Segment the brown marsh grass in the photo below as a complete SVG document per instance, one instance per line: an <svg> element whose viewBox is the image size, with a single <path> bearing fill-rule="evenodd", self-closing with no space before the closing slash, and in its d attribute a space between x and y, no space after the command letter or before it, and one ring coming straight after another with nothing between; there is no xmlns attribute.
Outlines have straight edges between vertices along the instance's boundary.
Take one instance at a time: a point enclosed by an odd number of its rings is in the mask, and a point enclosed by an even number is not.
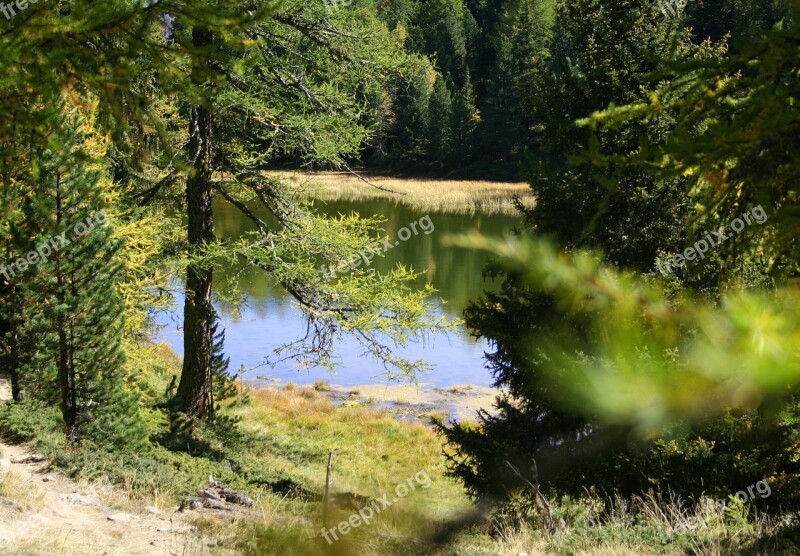
<svg viewBox="0 0 800 556"><path fill-rule="evenodd" d="M326 201L355 201L386 200L405 205L423 212L438 212L460 214L498 214L518 217L519 213L512 200L517 196L526 207L533 207L534 196L530 186L525 183L430 179L403 179L376 175L364 174L365 179L382 189L376 188L347 172L324 172L270 171L268 175L282 179L292 187L314 198Z"/></svg>

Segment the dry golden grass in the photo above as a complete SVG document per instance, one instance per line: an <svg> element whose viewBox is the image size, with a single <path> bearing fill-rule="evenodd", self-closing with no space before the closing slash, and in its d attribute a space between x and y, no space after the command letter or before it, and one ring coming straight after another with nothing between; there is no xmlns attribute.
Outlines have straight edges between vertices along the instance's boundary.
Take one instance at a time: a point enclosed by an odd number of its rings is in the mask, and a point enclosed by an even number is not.
<svg viewBox="0 0 800 556"><path fill-rule="evenodd" d="M38 511L43 507L45 498L45 493L42 488L26 480L15 472L12 471L0 476L0 498L4 498L15 502L25 509L28 510Z"/></svg>
<svg viewBox="0 0 800 556"><path fill-rule="evenodd" d="M166 484L161 487L154 487L151 491L135 487L134 483L137 478L126 473L122 477L122 484L112 485L107 478L100 479L89 482L80 482L81 487L87 492L96 494L105 506L134 513L145 513L147 508L154 508L160 511L167 511L179 504L184 496L176 488Z"/></svg>
<svg viewBox="0 0 800 556"><path fill-rule="evenodd" d="M283 179L291 186L315 198L328 201L351 201L386 200L405 205L423 212L439 212L461 214L499 214L516 216L520 213L513 204L514 197L519 197L525 206L532 207L534 202L533 192L527 183L499 182L456 180L404 179L365 174L366 179L389 192L370 186L348 172L324 172L272 171L268 175Z"/></svg>
<svg viewBox="0 0 800 556"><path fill-rule="evenodd" d="M253 391L252 396L257 402L257 407L254 411L258 416L261 411L276 415L282 414L293 418L305 416L320 415L328 416L334 413L335 407L328 399L322 396L312 388L306 387L300 388L292 382L284 385L283 390L261 389Z"/></svg>

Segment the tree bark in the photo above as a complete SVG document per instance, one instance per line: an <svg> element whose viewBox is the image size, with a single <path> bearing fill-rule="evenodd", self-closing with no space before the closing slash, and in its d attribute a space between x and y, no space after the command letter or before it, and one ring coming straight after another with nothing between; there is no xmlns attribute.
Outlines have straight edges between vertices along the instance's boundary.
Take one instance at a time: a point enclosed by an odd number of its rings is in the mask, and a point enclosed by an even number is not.
<svg viewBox="0 0 800 556"><path fill-rule="evenodd" d="M61 308L59 308L56 319L58 340L56 366L61 398L61 411L65 426L67 438L71 440L75 438L77 422L77 411L74 378L74 373L69 363L69 349L66 330L67 324ZM56 263L57 299L59 307L64 307L65 299L64 291L65 287L65 270L62 264L62 253L55 253ZM56 176L56 221L60 225L62 221L62 209L60 188L61 180L61 175L59 171Z"/></svg>
<svg viewBox="0 0 800 556"><path fill-rule="evenodd" d="M0 362L9 375L13 401L19 401L21 397L21 389L19 373L20 358L19 353L19 337L18 330L19 318L14 309L22 305L15 303L17 296L17 286L11 283L7 283L0 278L0 299L4 300L7 305L9 315L0 315L0 351L4 352L0 357ZM10 249L7 249L5 260L10 260Z"/></svg>
<svg viewBox="0 0 800 556"><path fill-rule="evenodd" d="M11 324L12 331L9 335L10 348L9 363L9 372L12 395L12 401L21 401L21 388L19 372L19 367L20 363L18 342L19 343L18 335L16 329L16 324Z"/></svg>
<svg viewBox="0 0 800 556"><path fill-rule="evenodd" d="M191 263L187 268L185 292L184 325L184 355L182 373L176 396L180 410L192 417L205 418L210 410L211 398L212 355L214 312L211 302L212 268ZM187 178L186 192L189 248L192 253L202 253L205 245L213 240L212 184L212 114L208 105L195 105L192 110L188 151L194 162ZM208 61L201 52L212 44L213 37L210 31L201 27L193 27L192 43L202 54L195 54L192 81L201 86L205 80L204 73Z"/></svg>

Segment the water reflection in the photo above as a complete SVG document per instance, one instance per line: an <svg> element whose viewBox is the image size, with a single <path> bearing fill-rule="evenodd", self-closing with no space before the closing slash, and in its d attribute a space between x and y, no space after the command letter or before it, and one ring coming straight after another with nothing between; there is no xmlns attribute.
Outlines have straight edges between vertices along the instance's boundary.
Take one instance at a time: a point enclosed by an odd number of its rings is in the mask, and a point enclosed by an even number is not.
<svg viewBox="0 0 800 556"><path fill-rule="evenodd" d="M248 369L245 378L260 376L304 383L312 382L318 378L347 386L385 381L380 364L364 356L357 342L344 338L337 347L337 355L343 364L333 376L324 368L298 369L294 363L280 364L274 368L263 366L264 357L279 345L295 340L305 332L304 318L292 299L263 272L256 269L248 269L239 275L239 287L247 297L247 303L237 311L223 303L216 304L226 330L225 350L231 361L231 371L243 366ZM475 229L487 234L500 234L516 225L518 220L505 216L470 216L434 213L430 216L436 230L428 235L419 233L373 260L372 267L383 273L400 263L425 273L418 280L419 287L430 280L445 303L439 308L449 317L459 317L467 303L479 296L487 285L482 278L482 271L488 259L485 253L463 248L443 247L440 242L446 233L463 233ZM466 330L461 329L445 337L439 337L425 344L413 345L399 352L412 359L422 358L436 366L432 372L419 378L421 382L444 386L462 383L489 385L492 379L484 366L483 355L487 345L470 337ZM320 211L333 215L354 211L365 216L379 214L386 218L383 232L395 241L399 229L425 216L406 207L384 202L318 203ZM253 229L253 224L225 202L215 202L215 231L219 237L233 238ZM180 329L183 299L178 298L175 313L160 316L160 320L165 326L159 338L167 341L182 355L182 341ZM231 279L234 269L215 274L215 285L221 286Z"/></svg>

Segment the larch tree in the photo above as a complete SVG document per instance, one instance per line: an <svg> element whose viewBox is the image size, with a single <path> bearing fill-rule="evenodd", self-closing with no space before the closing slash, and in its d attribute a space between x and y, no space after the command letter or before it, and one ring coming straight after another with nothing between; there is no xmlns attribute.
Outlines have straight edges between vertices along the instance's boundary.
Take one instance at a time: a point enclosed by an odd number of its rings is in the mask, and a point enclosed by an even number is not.
<svg viewBox="0 0 800 556"><path fill-rule="evenodd" d="M183 413L203 419L213 406L212 389L212 354L215 313L211 301L213 270L209 265L192 262L188 265L186 274L184 318L184 354L182 372L176 395ZM203 96L200 103L191 106L189 136L187 151L191 159L186 184L187 237L190 253L201 253L205 246L213 242L212 182L213 164L212 155L213 127L213 106L209 96ZM192 45L197 50L192 59L192 83L206 90L213 85L206 83L210 55L207 51L213 47L213 35L209 29L201 26L193 26L191 34Z"/></svg>
<svg viewBox="0 0 800 556"><path fill-rule="evenodd" d="M186 171L185 206L187 217L188 256L184 318L184 366L175 399L177 409L191 417L203 418L213 411L214 395L212 381L215 312L211 300L214 263L256 267L268 273L288 291L308 317L309 333L295 342L275 348L272 360L290 358L308 365L336 366L334 346L340 334L349 333L361 342L366 353L379 361L390 375L412 375L427 365L395 355L394 347L450 326L431 315L430 288L415 292L408 284L416 274L402 267L382 276L363 268L356 270L353 261L378 256L370 245L379 221L355 216L324 218L307 202L262 171L272 160L289 158L305 164L348 168L348 158L356 158L380 124L377 110L390 100L384 83L418 61L402 54L402 44L375 15L374 5L330 12L323 6L289 1L263 19L249 19L238 29L214 30L177 17L171 40L191 54L190 92L186 99L175 98L189 116L188 132L174 152L181 152ZM212 200L215 195L236 207L253 223L256 230L238 241L225 243L214 240ZM171 191L179 173L171 166L143 195L143 201L154 202ZM337 267L350 260L355 271L331 280L320 265ZM269 11L269 3L256 5Z"/></svg>

